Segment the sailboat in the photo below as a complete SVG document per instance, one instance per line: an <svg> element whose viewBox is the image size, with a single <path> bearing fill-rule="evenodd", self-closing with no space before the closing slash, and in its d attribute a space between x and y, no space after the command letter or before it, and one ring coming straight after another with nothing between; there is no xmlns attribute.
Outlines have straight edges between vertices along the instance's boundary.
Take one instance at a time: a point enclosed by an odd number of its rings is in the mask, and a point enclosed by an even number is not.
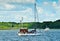
<svg viewBox="0 0 60 41"><path fill-rule="evenodd" d="M41 35L37 32L36 28L32 29L33 30L29 29L23 27L19 29L21 30L18 32L19 37L20 36L31 35ZM22 24L23 26L23 23Z"/></svg>
<svg viewBox="0 0 60 41"><path fill-rule="evenodd" d="M36 28L32 29L34 30L29 31L29 29L25 28L20 28L20 31L18 33L19 36L24 35L41 35L38 33L37 32ZM36 10L37 12L36 6L36 2L34 5L34 21L37 22L37 15ZM23 21L23 18L22 19ZM23 23L22 24L23 26Z"/></svg>
<svg viewBox="0 0 60 41"><path fill-rule="evenodd" d="M36 33L36 30L27 31L30 29L26 29L24 28L19 30L21 31L17 34L20 36L29 35L38 35L40 34Z"/></svg>
<svg viewBox="0 0 60 41"><path fill-rule="evenodd" d="M50 29L47 25L46 28L45 27L44 31L49 31Z"/></svg>

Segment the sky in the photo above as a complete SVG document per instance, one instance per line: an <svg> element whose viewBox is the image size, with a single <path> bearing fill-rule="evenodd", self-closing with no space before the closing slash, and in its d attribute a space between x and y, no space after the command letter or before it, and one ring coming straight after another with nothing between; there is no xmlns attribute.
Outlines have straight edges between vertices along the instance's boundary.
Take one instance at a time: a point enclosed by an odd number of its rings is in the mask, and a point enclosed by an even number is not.
<svg viewBox="0 0 60 41"><path fill-rule="evenodd" d="M23 16L23 22L34 22L34 10L35 12L34 8L34 4L36 1L36 7L37 11L36 11L38 15L39 21L39 22L48 21L54 21L60 19L60 0L0 0L0 22L20 22L20 21L22 18Z"/></svg>

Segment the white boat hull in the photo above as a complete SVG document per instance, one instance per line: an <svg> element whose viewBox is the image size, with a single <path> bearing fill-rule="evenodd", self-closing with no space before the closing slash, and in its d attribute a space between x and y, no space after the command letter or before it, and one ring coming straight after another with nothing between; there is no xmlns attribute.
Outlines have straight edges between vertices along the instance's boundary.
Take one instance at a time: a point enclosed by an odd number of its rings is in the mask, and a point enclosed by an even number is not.
<svg viewBox="0 0 60 41"><path fill-rule="evenodd" d="M44 31L49 31L50 29L49 28L45 28Z"/></svg>
<svg viewBox="0 0 60 41"><path fill-rule="evenodd" d="M34 33L29 33L21 34L23 33L18 33L19 36L31 35L41 35L37 33L38 34Z"/></svg>

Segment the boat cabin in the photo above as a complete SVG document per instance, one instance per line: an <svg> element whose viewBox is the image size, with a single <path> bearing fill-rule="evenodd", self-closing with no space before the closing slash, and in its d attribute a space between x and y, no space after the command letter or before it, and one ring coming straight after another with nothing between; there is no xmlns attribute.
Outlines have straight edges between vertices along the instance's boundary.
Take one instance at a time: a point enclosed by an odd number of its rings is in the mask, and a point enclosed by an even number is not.
<svg viewBox="0 0 60 41"><path fill-rule="evenodd" d="M20 29L20 33L28 33L28 29Z"/></svg>
<svg viewBox="0 0 60 41"><path fill-rule="evenodd" d="M37 31L35 30L28 31L28 29L20 29L20 33L25 33L23 34L28 33L35 33Z"/></svg>

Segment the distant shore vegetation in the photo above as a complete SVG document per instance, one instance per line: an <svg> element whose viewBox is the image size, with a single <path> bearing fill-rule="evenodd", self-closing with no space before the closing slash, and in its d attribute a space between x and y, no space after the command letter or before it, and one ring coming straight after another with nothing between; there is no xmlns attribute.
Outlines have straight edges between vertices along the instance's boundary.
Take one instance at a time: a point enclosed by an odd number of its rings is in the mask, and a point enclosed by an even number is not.
<svg viewBox="0 0 60 41"><path fill-rule="evenodd" d="M45 21L41 23L42 22L24 22L22 25L22 23L10 22L0 22L0 30L10 30L13 29L11 30L15 29L19 29L23 27L24 28L33 29L34 28L41 29L45 29L47 25L50 29L60 29L60 20L57 20L53 22L51 21Z"/></svg>

